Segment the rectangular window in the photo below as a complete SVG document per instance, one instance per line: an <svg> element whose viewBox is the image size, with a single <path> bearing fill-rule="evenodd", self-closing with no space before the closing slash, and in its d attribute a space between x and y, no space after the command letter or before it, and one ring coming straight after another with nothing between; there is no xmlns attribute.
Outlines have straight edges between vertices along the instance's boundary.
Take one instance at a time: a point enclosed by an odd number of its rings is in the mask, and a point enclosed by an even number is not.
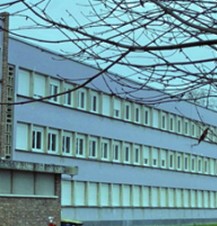
<svg viewBox="0 0 217 226"><path fill-rule="evenodd" d="M76 156L80 157L84 157L85 155L85 137L81 135L77 135L76 140Z"/></svg>
<svg viewBox="0 0 217 226"><path fill-rule="evenodd" d="M155 128L159 128L160 124L160 123L159 120L160 122L159 117L159 111L155 109L152 109L153 124L154 129Z"/></svg>
<svg viewBox="0 0 217 226"><path fill-rule="evenodd" d="M90 91L90 111L93 112L99 112L99 97L97 93L92 91Z"/></svg>
<svg viewBox="0 0 217 226"><path fill-rule="evenodd" d="M110 143L108 139L102 139L101 142L101 158L104 160L108 160L109 158Z"/></svg>
<svg viewBox="0 0 217 226"><path fill-rule="evenodd" d="M89 157L92 158L97 158L98 150L98 143L97 138L90 137L89 140Z"/></svg>
<svg viewBox="0 0 217 226"><path fill-rule="evenodd" d="M44 149L44 128L42 127L33 126L32 131L32 149L36 151L43 151Z"/></svg>
<svg viewBox="0 0 217 226"><path fill-rule="evenodd" d="M207 158L204 158L203 163L204 173L207 174L209 173L208 160Z"/></svg>
<svg viewBox="0 0 217 226"><path fill-rule="evenodd" d="M68 155L72 153L72 140L71 135L70 133L66 133L64 132L62 136L62 153Z"/></svg>
<svg viewBox="0 0 217 226"><path fill-rule="evenodd" d="M162 129L166 130L167 128L167 114L162 112L161 113L161 129Z"/></svg>
<svg viewBox="0 0 217 226"><path fill-rule="evenodd" d="M129 207L131 206L131 198L132 200L131 195L132 197L131 192L132 194L131 186L129 185L122 185L121 188L121 194L122 198L121 196L122 200L122 206Z"/></svg>
<svg viewBox="0 0 217 226"><path fill-rule="evenodd" d="M120 206L121 196L121 191L120 187L121 189L120 185L112 184L111 187L111 197L112 203L111 201L112 206Z"/></svg>
<svg viewBox="0 0 217 226"><path fill-rule="evenodd" d="M195 123L191 122L191 136L196 137L196 127Z"/></svg>
<svg viewBox="0 0 217 226"><path fill-rule="evenodd" d="M124 162L126 163L130 163L131 159L131 146L132 145L125 143L123 148L124 150L123 149L124 153Z"/></svg>
<svg viewBox="0 0 217 226"><path fill-rule="evenodd" d="M150 159L149 161L150 157L150 152L149 147L145 146L143 146L143 157L144 165L149 166L150 163Z"/></svg>
<svg viewBox="0 0 217 226"><path fill-rule="evenodd" d="M170 131L174 131L174 123L175 119L174 121L174 116L170 115L169 118L169 129Z"/></svg>
<svg viewBox="0 0 217 226"><path fill-rule="evenodd" d="M189 170L189 156L188 155L184 155L184 170L187 171Z"/></svg>
<svg viewBox="0 0 217 226"><path fill-rule="evenodd" d="M58 151L58 140L59 142L58 131L56 130L49 130L48 133L48 144L47 146L48 152L55 153L59 152Z"/></svg>
<svg viewBox="0 0 217 226"><path fill-rule="evenodd" d="M134 145L133 150L134 154L133 152L134 157L133 162L134 160L134 164L140 164L140 146L136 145Z"/></svg>
<svg viewBox="0 0 217 226"><path fill-rule="evenodd" d="M141 119L141 110L139 105L135 105L134 108L134 122L139 123L140 123Z"/></svg>
<svg viewBox="0 0 217 226"><path fill-rule="evenodd" d="M116 118L120 118L121 116L121 100L117 98L114 98L113 101L113 116Z"/></svg>
<svg viewBox="0 0 217 226"><path fill-rule="evenodd" d="M154 167L158 167L158 149L156 148L152 148L151 152L152 158L152 166Z"/></svg>
<svg viewBox="0 0 217 226"><path fill-rule="evenodd" d="M114 141L113 146L113 160L116 162L120 162L120 142L116 141Z"/></svg>
<svg viewBox="0 0 217 226"><path fill-rule="evenodd" d="M107 116L111 116L111 105L110 96L106 95L103 94L102 97L102 114Z"/></svg>
<svg viewBox="0 0 217 226"><path fill-rule="evenodd" d="M202 160L203 159L199 158L197 160L197 169L199 173L202 173Z"/></svg>
<svg viewBox="0 0 217 226"><path fill-rule="evenodd" d="M33 86L33 94L34 98L40 98L45 96L46 94L46 77L37 73L34 73L33 76L34 76L33 79L34 79Z"/></svg>
<svg viewBox="0 0 217 226"><path fill-rule="evenodd" d="M144 114L143 112L144 116L144 122L142 122L146 125L151 125L151 118L150 113L150 109L146 107L142 108L144 109Z"/></svg>
<svg viewBox="0 0 217 226"><path fill-rule="evenodd" d="M50 79L49 90L49 95L53 96L52 95L54 96L50 98L50 101L53 102L59 102L59 96L56 95L60 92L60 82L58 80Z"/></svg>
<svg viewBox="0 0 217 226"><path fill-rule="evenodd" d="M79 89L77 92L78 96L77 100L78 102L77 103L77 107L80 109L86 109L86 91L83 89Z"/></svg>
<svg viewBox="0 0 217 226"><path fill-rule="evenodd" d="M189 135L189 121L188 120L184 120L184 133L185 135Z"/></svg>
<svg viewBox="0 0 217 226"><path fill-rule="evenodd" d="M195 172L196 168L195 161L195 157L192 156L191 159L191 171L194 172Z"/></svg>
<svg viewBox="0 0 217 226"><path fill-rule="evenodd" d="M126 103L125 102L124 115L124 119L127 120L131 120L131 105Z"/></svg>
<svg viewBox="0 0 217 226"><path fill-rule="evenodd" d="M177 130L176 128L177 132L177 133L181 134L182 132L182 119L179 117L178 116L176 122L176 126Z"/></svg>
<svg viewBox="0 0 217 226"><path fill-rule="evenodd" d="M17 130L16 133L16 149L25 150L29 150L29 129L28 124L18 123L16 129Z"/></svg>
<svg viewBox="0 0 217 226"><path fill-rule="evenodd" d="M27 70L23 70L21 69L19 70L18 79L18 94L26 96L30 96L31 94L30 95L31 85L30 87L31 81L31 72Z"/></svg>
<svg viewBox="0 0 217 226"><path fill-rule="evenodd" d="M178 170L182 170L182 158L181 154L176 154L176 169Z"/></svg>
<svg viewBox="0 0 217 226"><path fill-rule="evenodd" d="M67 106L72 106L73 104L73 99L72 95L73 97L73 92L71 91L73 88L73 86L68 84L64 84L64 92L68 92L67 93L63 95L63 104Z"/></svg>
<svg viewBox="0 0 217 226"><path fill-rule="evenodd" d="M174 168L174 153L170 152L169 153L169 168L172 169Z"/></svg>
<svg viewBox="0 0 217 226"><path fill-rule="evenodd" d="M162 149L160 151L160 167L162 168L166 168L167 166L167 151Z"/></svg>

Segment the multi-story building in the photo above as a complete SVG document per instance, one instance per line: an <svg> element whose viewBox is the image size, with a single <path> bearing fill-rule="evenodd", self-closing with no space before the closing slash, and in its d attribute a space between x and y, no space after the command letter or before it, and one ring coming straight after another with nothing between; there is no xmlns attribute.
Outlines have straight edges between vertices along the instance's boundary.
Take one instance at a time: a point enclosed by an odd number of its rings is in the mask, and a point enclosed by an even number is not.
<svg viewBox="0 0 217 226"><path fill-rule="evenodd" d="M7 74L7 84L1 83L2 89L7 86L5 97L2 101L1 111L7 115L2 118L1 125L4 131L1 135L2 143L1 156L5 156L13 160L67 166L78 166L79 170L78 175L73 177L62 176L62 218L79 219L88 225L142 225L147 222L152 223L171 221L205 221L217 219L217 127L216 112L190 103L176 100L156 105L149 105L144 101L137 102L123 96L114 95L121 89L121 85L113 81L118 77L112 74L99 76L84 86L80 86L98 72L95 68L69 59L63 58L53 52L10 37L7 51L0 51L8 53L8 63L1 54L2 78ZM134 93L134 96L151 98L162 93L147 88ZM204 140L199 143L199 139L207 127L208 133ZM5 47L1 39L1 50ZM8 64L8 69L3 65ZM57 95L64 92L64 95ZM134 82L125 80L129 83Z"/></svg>

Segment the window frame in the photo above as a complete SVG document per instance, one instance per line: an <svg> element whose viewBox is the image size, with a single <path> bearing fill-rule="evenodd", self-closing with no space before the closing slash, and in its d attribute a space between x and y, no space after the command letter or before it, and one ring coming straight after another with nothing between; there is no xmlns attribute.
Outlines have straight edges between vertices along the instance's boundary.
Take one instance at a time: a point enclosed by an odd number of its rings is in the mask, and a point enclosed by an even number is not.
<svg viewBox="0 0 217 226"><path fill-rule="evenodd" d="M47 133L47 152L50 154L57 154L59 151L59 131L56 129L54 129L48 128Z"/></svg>
<svg viewBox="0 0 217 226"><path fill-rule="evenodd" d="M112 142L112 158L113 162L121 162L121 145L120 141L115 140L115 141Z"/></svg>
<svg viewBox="0 0 217 226"><path fill-rule="evenodd" d="M102 138L100 142L100 149L101 159L104 160L109 161L110 159L110 151L109 153L110 147L110 140L105 138ZM105 157L105 152L106 154L107 157Z"/></svg>
<svg viewBox="0 0 217 226"><path fill-rule="evenodd" d="M80 157L84 158L86 155L86 139L85 135L80 134L76 134L75 143L75 155L76 157Z"/></svg>
<svg viewBox="0 0 217 226"><path fill-rule="evenodd" d="M63 155L69 156L72 155L72 145L73 147L72 141L73 143L72 138L72 134L69 132L67 132L63 131L62 134L62 145L61 150ZM64 151L67 149L69 148L69 153L68 151ZM68 146L68 142L69 140L69 144ZM66 137L66 141L65 139Z"/></svg>
<svg viewBox="0 0 217 226"><path fill-rule="evenodd" d="M60 93L60 81L56 79L52 78L50 78L49 81L49 86L48 93L49 91L49 96L56 95L59 93ZM55 96L51 98L50 97L49 101L55 103L60 103L60 96Z"/></svg>
<svg viewBox="0 0 217 226"><path fill-rule="evenodd" d="M93 159L97 159L98 157L98 138L96 137L91 137L93 136L89 137L88 138L88 158Z"/></svg>
<svg viewBox="0 0 217 226"><path fill-rule="evenodd" d="M44 140L45 132L45 128L40 126L32 125L31 132L32 130L31 135L32 136L31 149L33 151L40 152L44 152L45 138ZM41 134L39 140L40 138L40 146L41 148L36 147L39 145L34 146L36 145L33 144L35 144L39 141L35 141L34 137L35 138L34 132L40 133ZM37 138L35 139L38 139L38 135L36 135ZM34 138L34 142L33 140Z"/></svg>

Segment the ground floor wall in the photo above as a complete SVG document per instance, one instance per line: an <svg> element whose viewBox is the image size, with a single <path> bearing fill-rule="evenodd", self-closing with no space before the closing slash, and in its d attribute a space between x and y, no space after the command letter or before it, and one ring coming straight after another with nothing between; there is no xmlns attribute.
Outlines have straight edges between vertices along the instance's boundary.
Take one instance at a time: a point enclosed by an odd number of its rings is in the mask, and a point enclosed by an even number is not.
<svg viewBox="0 0 217 226"><path fill-rule="evenodd" d="M20 197L0 197L0 225L3 226L44 226L48 225L48 217L51 216L55 217L55 219L59 226L60 216L60 210L58 202L58 198L32 198L22 197L18 196Z"/></svg>
<svg viewBox="0 0 217 226"><path fill-rule="evenodd" d="M61 194L61 174L39 172L33 171L27 171L12 169L7 169L3 168L5 169L0 169L0 226L44 226L48 225L48 218L52 216L55 220L57 225L60 226L61 208L61 204L60 200ZM14 165L13 161L4 164L7 165Z"/></svg>
<svg viewBox="0 0 217 226"><path fill-rule="evenodd" d="M84 226L138 226L150 225L163 224L171 224L192 223L213 222L217 222L217 209L195 209L161 208L74 208L66 208L62 207L62 218L68 218L81 220L84 222Z"/></svg>

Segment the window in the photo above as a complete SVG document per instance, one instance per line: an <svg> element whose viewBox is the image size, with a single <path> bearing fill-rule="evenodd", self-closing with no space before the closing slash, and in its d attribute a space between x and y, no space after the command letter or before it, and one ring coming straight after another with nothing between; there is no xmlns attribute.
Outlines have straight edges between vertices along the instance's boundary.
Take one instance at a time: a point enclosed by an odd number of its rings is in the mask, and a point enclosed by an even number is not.
<svg viewBox="0 0 217 226"><path fill-rule="evenodd" d="M195 157L193 155L191 158L191 171L194 172L196 168L195 161Z"/></svg>
<svg viewBox="0 0 217 226"><path fill-rule="evenodd" d="M140 146L136 145L134 145L133 150L134 154L133 152L134 157L133 162L134 160L134 164L140 164Z"/></svg>
<svg viewBox="0 0 217 226"><path fill-rule="evenodd" d="M63 100L63 104L67 106L72 106L73 104L73 99L72 95L73 97L73 92L70 91L74 88L73 87L72 85L64 84L64 90L65 92L68 91L65 95L64 93Z"/></svg>
<svg viewBox="0 0 217 226"><path fill-rule="evenodd" d="M174 168L174 153L170 152L169 155L169 168L172 169Z"/></svg>
<svg viewBox="0 0 217 226"><path fill-rule="evenodd" d="M71 145L72 146L71 142L72 138L71 139L71 134L69 133L64 132L62 136L62 153L68 155L72 153L72 149Z"/></svg>
<svg viewBox="0 0 217 226"><path fill-rule="evenodd" d="M49 95L55 95L53 96L55 97L50 98L50 101L53 102L59 102L59 96L55 96L56 94L57 95L60 91L60 82L57 80L52 79L50 80L49 89Z"/></svg>
<svg viewBox="0 0 217 226"><path fill-rule="evenodd" d="M124 119L127 120L131 120L131 105L129 103L125 103L124 114Z"/></svg>
<svg viewBox="0 0 217 226"><path fill-rule="evenodd" d="M19 71L18 78L18 94L26 96L30 96L30 89L31 91L30 87L31 73L30 71L20 69Z"/></svg>
<svg viewBox="0 0 217 226"><path fill-rule="evenodd" d="M153 167L157 167L158 165L158 149L156 148L152 148L151 152L152 156L152 165Z"/></svg>
<svg viewBox="0 0 217 226"><path fill-rule="evenodd" d="M48 133L48 144L47 146L48 152L53 153L57 153L58 151L58 140L59 142L58 131L56 130L49 130Z"/></svg>
<svg viewBox="0 0 217 226"><path fill-rule="evenodd" d="M81 135L77 135L76 140L76 156L83 157L85 156L85 137Z"/></svg>
<svg viewBox="0 0 217 226"><path fill-rule="evenodd" d="M127 207L131 206L131 196L132 190L130 185L122 185L121 188L122 202L122 206L129 206Z"/></svg>
<svg viewBox="0 0 217 226"><path fill-rule="evenodd" d="M117 98L114 98L113 101L113 116L117 118L120 118L121 116L121 100Z"/></svg>
<svg viewBox="0 0 217 226"><path fill-rule="evenodd" d="M99 203L100 206L109 206L110 202L110 185L106 183L102 183L99 185L100 187Z"/></svg>
<svg viewBox="0 0 217 226"><path fill-rule="evenodd" d="M152 109L153 124L154 129L155 128L159 128L160 124L160 123L159 120L160 122L159 117L159 111L155 109Z"/></svg>
<svg viewBox="0 0 217 226"><path fill-rule="evenodd" d="M109 158L110 143L108 139L102 139L101 142L101 158L104 160L108 160Z"/></svg>
<svg viewBox="0 0 217 226"><path fill-rule="evenodd" d="M126 143L125 143L123 148L124 150L124 162L126 163L130 163L131 159L131 145Z"/></svg>
<svg viewBox="0 0 217 226"><path fill-rule="evenodd" d="M184 133L185 135L189 135L189 121L188 120L184 120Z"/></svg>
<svg viewBox="0 0 217 226"><path fill-rule="evenodd" d="M106 95L103 94L102 97L102 114L105 115L110 116L111 114L111 109L110 111L111 107L110 96Z"/></svg>
<svg viewBox="0 0 217 226"><path fill-rule="evenodd" d="M80 109L86 109L86 91L83 89L79 89L77 92L78 97L77 100L77 107Z"/></svg>
<svg viewBox="0 0 217 226"><path fill-rule="evenodd" d="M24 150L28 150L29 148L29 133L28 126L27 124L19 123L17 124L16 139L16 149Z"/></svg>
<svg viewBox="0 0 217 226"><path fill-rule="evenodd" d="M99 184L95 183L88 182L87 187L87 205L90 206L96 206L98 203L98 185Z"/></svg>
<svg viewBox="0 0 217 226"><path fill-rule="evenodd" d="M161 129L162 129L166 130L167 128L167 117L166 113L161 112Z"/></svg>
<svg viewBox="0 0 217 226"><path fill-rule="evenodd" d="M176 123L177 133L181 133L180 134L182 133L182 119L179 117L177 117Z"/></svg>
<svg viewBox="0 0 217 226"><path fill-rule="evenodd" d="M95 112L99 112L99 97L97 93L96 92L92 92L91 90L90 95L90 111Z"/></svg>
<svg viewBox="0 0 217 226"><path fill-rule="evenodd" d="M149 147L145 146L143 148L143 155L144 161L144 165L148 166L150 163L149 164L150 152Z"/></svg>
<svg viewBox="0 0 217 226"><path fill-rule="evenodd" d="M204 167L204 173L207 174L209 173L208 164L208 159L206 158L205 157L203 161L204 165L203 163Z"/></svg>
<svg viewBox="0 0 217 226"><path fill-rule="evenodd" d="M210 173L212 175L216 174L215 173L215 164L214 159L209 159Z"/></svg>
<svg viewBox="0 0 217 226"><path fill-rule="evenodd" d="M97 158L98 148L97 147L98 143L97 138L90 137L89 140L89 157L92 158Z"/></svg>
<svg viewBox="0 0 217 226"><path fill-rule="evenodd" d="M169 118L169 129L170 131L174 131L174 116L170 115Z"/></svg>
<svg viewBox="0 0 217 226"><path fill-rule="evenodd" d="M120 160L120 142L116 141L114 141L113 146L113 159L115 162L119 162Z"/></svg>
<svg viewBox="0 0 217 226"><path fill-rule="evenodd" d="M40 98L45 96L46 94L46 77L37 73L35 73L34 72L33 77L34 75L33 80L34 78L33 87L34 85L33 90L33 97L36 98Z"/></svg>
<svg viewBox="0 0 217 226"><path fill-rule="evenodd" d="M167 151L162 149L160 151L160 167L162 168L166 168L167 166Z"/></svg>
<svg viewBox="0 0 217 226"><path fill-rule="evenodd" d="M144 124L147 125L151 125L150 109L145 107L143 108L144 110Z"/></svg>
<svg viewBox="0 0 217 226"><path fill-rule="evenodd" d="M139 105L135 105L134 108L134 122L139 123L140 123L141 119L140 121L140 110L141 112L140 107Z"/></svg>
<svg viewBox="0 0 217 226"><path fill-rule="evenodd" d="M202 173L202 160L203 159L199 158L197 160L197 169L199 173Z"/></svg>
<svg viewBox="0 0 217 226"><path fill-rule="evenodd" d="M178 170L182 170L182 158L181 154L177 154L176 157L176 169Z"/></svg>
<svg viewBox="0 0 217 226"><path fill-rule="evenodd" d="M36 151L43 151L44 147L44 129L43 127L39 127L33 126L32 131L32 149Z"/></svg>
<svg viewBox="0 0 217 226"><path fill-rule="evenodd" d="M191 136L196 137L196 127L195 123L191 122Z"/></svg>
<svg viewBox="0 0 217 226"><path fill-rule="evenodd" d="M189 156L188 155L184 155L184 170L187 171L189 170Z"/></svg>

